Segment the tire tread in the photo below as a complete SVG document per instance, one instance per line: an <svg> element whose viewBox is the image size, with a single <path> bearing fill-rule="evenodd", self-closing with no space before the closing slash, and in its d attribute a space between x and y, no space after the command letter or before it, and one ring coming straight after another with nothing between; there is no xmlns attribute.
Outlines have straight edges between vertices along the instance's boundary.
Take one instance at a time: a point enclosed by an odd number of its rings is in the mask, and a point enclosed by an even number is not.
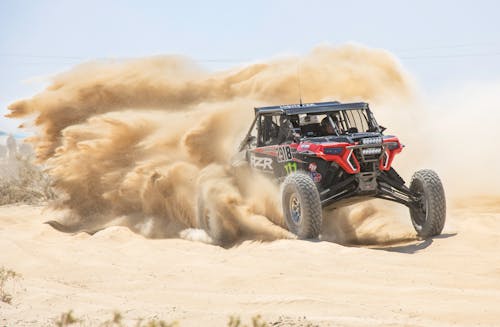
<svg viewBox="0 0 500 327"><path fill-rule="evenodd" d="M428 193L429 197L429 209L428 218L424 223L420 231L417 230L418 235L423 238L427 238L441 234L444 227L446 216L446 201L443 187L440 178L435 171L427 169L416 171L412 178L411 185L415 183L416 180L420 180L423 183L424 191ZM411 222L415 225L413 218Z"/></svg>
<svg viewBox="0 0 500 327"><path fill-rule="evenodd" d="M284 191L291 187L295 187L300 194L301 200L301 207L303 214L304 225L301 231L291 230L291 231L297 234L300 238L317 238L321 232L322 218L322 209L319 194L316 186L313 180L307 175L303 173L292 173L286 177L282 186ZM286 218L287 204L283 202L283 210ZM290 225L288 229L292 229Z"/></svg>

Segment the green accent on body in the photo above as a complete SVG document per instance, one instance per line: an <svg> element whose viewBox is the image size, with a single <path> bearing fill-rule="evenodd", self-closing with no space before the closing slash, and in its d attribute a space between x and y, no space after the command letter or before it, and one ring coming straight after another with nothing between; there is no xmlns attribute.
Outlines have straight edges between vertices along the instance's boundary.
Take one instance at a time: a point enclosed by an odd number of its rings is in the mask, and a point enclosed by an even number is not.
<svg viewBox="0 0 500 327"><path fill-rule="evenodd" d="M295 162L289 162L284 165L284 166L286 173L286 174L290 174L297 171L297 163Z"/></svg>

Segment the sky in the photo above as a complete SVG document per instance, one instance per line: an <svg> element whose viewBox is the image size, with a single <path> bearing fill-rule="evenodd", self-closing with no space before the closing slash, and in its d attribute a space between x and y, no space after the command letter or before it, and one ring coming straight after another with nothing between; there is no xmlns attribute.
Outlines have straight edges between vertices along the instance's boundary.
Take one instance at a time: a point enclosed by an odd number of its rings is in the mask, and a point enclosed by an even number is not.
<svg viewBox="0 0 500 327"><path fill-rule="evenodd" d="M224 69L281 55L305 54L320 44L340 45L352 42L392 52L415 79L423 92L431 93L473 81L498 81L500 74L500 1L427 1L391 1L387 0L369 1L270 0L234 1L213 0L209 1L95 0L0 0L0 115L0 130L14 133L19 122L4 118L8 105L18 99L32 96L45 87L49 76L69 69L80 62L106 58L126 58L166 54L187 55L209 70Z"/></svg>

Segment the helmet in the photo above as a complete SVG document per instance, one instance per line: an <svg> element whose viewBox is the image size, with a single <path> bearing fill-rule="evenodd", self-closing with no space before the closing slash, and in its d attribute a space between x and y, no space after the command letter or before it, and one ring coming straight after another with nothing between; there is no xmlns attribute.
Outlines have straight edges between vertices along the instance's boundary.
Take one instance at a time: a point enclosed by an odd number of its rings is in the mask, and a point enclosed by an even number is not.
<svg viewBox="0 0 500 327"><path fill-rule="evenodd" d="M299 117L300 121L300 125L303 126L303 125L316 124L320 123L319 118L317 115L305 115Z"/></svg>

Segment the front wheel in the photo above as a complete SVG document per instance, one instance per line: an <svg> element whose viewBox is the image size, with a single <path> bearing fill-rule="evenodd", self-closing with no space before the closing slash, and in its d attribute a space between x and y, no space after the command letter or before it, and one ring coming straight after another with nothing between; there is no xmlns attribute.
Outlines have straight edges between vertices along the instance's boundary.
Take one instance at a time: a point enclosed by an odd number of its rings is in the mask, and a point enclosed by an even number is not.
<svg viewBox="0 0 500 327"><path fill-rule="evenodd" d="M318 237L320 233L322 222L322 210L320 198L316 185L308 175L301 173L292 173L285 178L282 187L282 203L286 224L289 230L301 239L313 239Z"/></svg>
<svg viewBox="0 0 500 327"><path fill-rule="evenodd" d="M441 234L445 223L446 215L446 204L443 186L437 174L431 170L418 170L413 176L410 186L410 190L417 199L410 208L410 214L413 225L417 233L417 235L425 239Z"/></svg>

